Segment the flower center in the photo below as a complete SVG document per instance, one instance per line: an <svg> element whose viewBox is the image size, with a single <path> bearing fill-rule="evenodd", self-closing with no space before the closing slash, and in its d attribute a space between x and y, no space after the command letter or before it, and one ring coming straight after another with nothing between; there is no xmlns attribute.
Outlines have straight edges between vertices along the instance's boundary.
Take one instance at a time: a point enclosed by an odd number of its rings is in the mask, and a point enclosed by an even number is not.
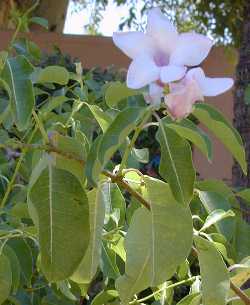
<svg viewBox="0 0 250 305"><path fill-rule="evenodd" d="M161 52L158 52L154 57L155 64L160 67L168 65L169 61L169 57L165 54Z"/></svg>

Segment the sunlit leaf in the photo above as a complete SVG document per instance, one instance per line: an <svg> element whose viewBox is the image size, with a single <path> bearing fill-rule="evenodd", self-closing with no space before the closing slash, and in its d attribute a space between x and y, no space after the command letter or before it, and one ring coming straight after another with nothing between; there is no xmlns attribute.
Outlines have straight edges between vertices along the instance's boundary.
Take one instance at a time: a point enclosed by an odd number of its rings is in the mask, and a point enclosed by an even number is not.
<svg viewBox="0 0 250 305"><path fill-rule="evenodd" d="M163 123L174 130L182 137L186 139L196 145L199 150L207 157L210 162L212 158L212 145L211 141L206 133L199 128L191 121L187 119L184 119L179 122L177 122L173 121L170 117L167 117L163 119Z"/></svg>
<svg viewBox="0 0 250 305"><path fill-rule="evenodd" d="M2 76L8 85L11 90L11 105L15 118L15 122L19 130L25 130L30 122L30 118L35 102L34 94L31 80L30 79L33 71L33 67L23 55L12 58L8 58L5 65Z"/></svg>
<svg viewBox="0 0 250 305"><path fill-rule="evenodd" d="M241 138L239 134L236 129L234 129L228 120L224 118L224 117L220 112L210 105L202 103L196 103L193 114L202 123L209 129L213 132L216 137L223 143L233 156L239 163L245 175L247 171L247 166L244 146Z"/></svg>
<svg viewBox="0 0 250 305"><path fill-rule="evenodd" d="M122 84L121 82L117 81L116 82L110 83L106 91L105 97L107 105L108 105L111 107L113 107L117 105L119 101L120 101L131 96L137 95L141 94L140 91L131 89L126 86L126 84Z"/></svg>
<svg viewBox="0 0 250 305"><path fill-rule="evenodd" d="M161 176L168 182L175 198L179 202L184 205L187 205L191 199L193 195L193 191L195 176L195 171L193 167L192 159L192 155L190 145L173 130L165 124L161 123L156 136L161 146L161 155L160 168L159 168Z"/></svg>
<svg viewBox="0 0 250 305"><path fill-rule="evenodd" d="M104 194L104 190L101 184L98 189L94 189L88 193L88 197L90 218L90 238L88 248L80 264L75 272L71 278L74 281L78 283L90 283L94 276L97 271L97 269L101 255L101 249L102 243L101 245L102 231L104 222L105 210L104 199L105 201Z"/></svg>
<svg viewBox="0 0 250 305"><path fill-rule="evenodd" d="M200 237L196 236L195 238L195 242L198 252L198 257L200 265L201 274L202 282L202 303L205 305L225 305L228 297L230 286L229 277L229 273L225 264L220 254L211 242Z"/></svg>
<svg viewBox="0 0 250 305"><path fill-rule="evenodd" d="M235 215L233 211L231 210L223 211L225 210L220 209L216 209L211 212L206 219L205 223L204 224L200 230L200 231L204 231L213 225L222 220L229 217L234 217Z"/></svg>
<svg viewBox="0 0 250 305"><path fill-rule="evenodd" d="M85 192L77 178L69 172L58 168L54 167L51 160L43 158L38 164L34 171L30 180L28 199L29 208L33 221L38 229L41 254L41 263L43 271L49 281L56 281L63 280L71 276L81 261L87 249L89 240L89 220L88 201Z"/></svg>
<svg viewBox="0 0 250 305"><path fill-rule="evenodd" d="M40 83L56 83L62 85L67 85L67 84L69 80L69 73L66 69L66 68L59 66L49 66L39 71L37 82Z"/></svg>

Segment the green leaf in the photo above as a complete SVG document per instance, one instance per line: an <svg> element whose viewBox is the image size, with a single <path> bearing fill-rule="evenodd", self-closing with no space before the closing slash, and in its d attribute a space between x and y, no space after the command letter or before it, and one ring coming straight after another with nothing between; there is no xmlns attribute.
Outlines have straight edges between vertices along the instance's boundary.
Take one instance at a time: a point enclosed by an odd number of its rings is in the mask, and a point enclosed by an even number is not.
<svg viewBox="0 0 250 305"><path fill-rule="evenodd" d="M111 279L117 279L120 275L120 274L116 261L116 254L114 250L111 247L108 242L104 241L102 243L102 258L100 267L105 277L107 277Z"/></svg>
<svg viewBox="0 0 250 305"><path fill-rule="evenodd" d="M202 282L202 301L203 305L225 305L227 301L227 297L229 293L230 285L229 277L229 273L225 264L220 254L211 242L195 235L195 242L198 252L198 256L200 267Z"/></svg>
<svg viewBox="0 0 250 305"><path fill-rule="evenodd" d="M98 294L95 297L91 303L91 305L105 305L112 301L118 297L118 292L115 290L105 290L107 291L102 291Z"/></svg>
<svg viewBox="0 0 250 305"><path fill-rule="evenodd" d="M111 108L117 105L119 101L120 101L131 96L140 95L141 93L140 91L131 89L126 86L126 84L124 84L118 81L115 82L112 83L111 82L106 91L105 98L107 105L111 107Z"/></svg>
<svg viewBox="0 0 250 305"><path fill-rule="evenodd" d="M239 261L249 255L250 251L250 237L249 239L250 233L250 224L243 219L241 213L237 212L236 215L236 223L234 235L234 249L235 247L237 261Z"/></svg>
<svg viewBox="0 0 250 305"><path fill-rule="evenodd" d="M3 250L3 254L8 258L10 265L11 269L12 281L12 290L14 294L17 292L19 286L21 274L21 270L19 261L16 254L12 248L10 246L6 245L5 245Z"/></svg>
<svg viewBox="0 0 250 305"><path fill-rule="evenodd" d="M51 111L60 106L64 103L69 100L69 98L65 96L55 96L57 97L53 97L50 99L48 101L44 106L40 108L40 113L43 115L50 113Z"/></svg>
<svg viewBox="0 0 250 305"><path fill-rule="evenodd" d="M21 238L18 238L14 239L10 239L7 243L7 244L15 253L17 257L19 262L19 266L21 267L21 282L25 284L26 286L30 287L31 285L31 279L33 271L33 259L31 249L26 240Z"/></svg>
<svg viewBox="0 0 250 305"><path fill-rule="evenodd" d="M191 250L193 237L193 227L192 216L189 207L179 205L173 196L168 184L154 178L144 177L144 181L146 185L146 191L151 207L151 211L150 215L151 221L151 255L150 259L151 269L151 282L150 286L157 286L173 275L179 265L185 261ZM176 240L182 240L182 243L177 243Z"/></svg>
<svg viewBox="0 0 250 305"><path fill-rule="evenodd" d="M88 200L85 192L77 178L69 172L58 168L54 167L50 159L43 158L34 170L29 184L28 201L30 213L39 233L39 240L41 252L41 265L44 273L48 280L52 282L66 279L73 274L80 263L87 249L89 241L89 221Z"/></svg>
<svg viewBox="0 0 250 305"><path fill-rule="evenodd" d="M85 150L83 143L76 138L61 135L57 132L53 132L50 137L52 145L64 153L76 158L76 161L72 158L68 158L59 154L55 153L51 153L51 156L53 156L54 164L57 168L69 171L74 175L82 182L84 178L83 165L83 161L87 158Z"/></svg>
<svg viewBox="0 0 250 305"><path fill-rule="evenodd" d="M236 193L237 194L235 195L240 197L248 203L250 203L250 189L246 188L248 189L245 189Z"/></svg>
<svg viewBox="0 0 250 305"><path fill-rule="evenodd" d="M98 158L98 152L100 144L102 140L102 135L101 135L97 137L90 148L90 150L88 154L86 164L84 170L84 172L88 180L89 184L95 186L97 185L97 181L102 169L101 166L101 164Z"/></svg>
<svg viewBox="0 0 250 305"><path fill-rule="evenodd" d="M179 305L199 305L200 303L201 297L200 293L194 293L190 294L186 296L180 301L176 304Z"/></svg>
<svg viewBox="0 0 250 305"><path fill-rule="evenodd" d="M234 194L230 187L224 182L220 180L212 179L206 179L208 180L196 181L195 187L196 186L199 190L203 191L214 192L219 194L227 199L228 199L234 195Z"/></svg>
<svg viewBox="0 0 250 305"><path fill-rule="evenodd" d="M112 117L107 113L105 112L99 107L95 105L92 105L85 103L86 107L87 105L89 109L96 120L100 126L103 132L105 132L108 128L112 121Z"/></svg>
<svg viewBox="0 0 250 305"><path fill-rule="evenodd" d="M229 217L234 217L235 215L233 211L231 210L223 211L225 210L219 209L215 209L217 210L213 210L207 217L205 222L203 226L200 230L200 231L204 231L213 225L222 220Z"/></svg>
<svg viewBox="0 0 250 305"><path fill-rule="evenodd" d="M208 192L198 191L199 197L203 205L208 213L209 214L215 210L220 209L226 212L230 210L231 206L227 199L219 194L218 194L214 192ZM235 220L233 219L224 219L219 222L214 224L216 225L215 226L219 232L225 236L229 242L232 238L234 232L235 226Z"/></svg>
<svg viewBox="0 0 250 305"><path fill-rule="evenodd" d="M31 74L33 71L33 66L29 63L25 57L21 55L14 58L8 58L5 65L2 76L8 85L12 92L11 105L15 118L15 122L19 130L21 131L26 129L30 122L30 118L35 102L34 94L31 79L30 81Z"/></svg>
<svg viewBox="0 0 250 305"><path fill-rule="evenodd" d="M131 152L133 158L134 157L138 162L143 163L148 163L149 161L149 150L147 148L143 148L139 149L133 148Z"/></svg>
<svg viewBox="0 0 250 305"><path fill-rule="evenodd" d="M156 137L161 147L161 157L160 166L159 170L161 175L169 184L174 196L178 202L182 204L187 205L190 201L193 195L193 191L195 176L195 171L193 167L192 158L192 154L191 150L190 145L173 130L161 122L157 133Z"/></svg>
<svg viewBox="0 0 250 305"><path fill-rule="evenodd" d="M197 103L194 107L193 115L198 118L198 120L214 133L214 134L225 146L239 163L242 169L245 174L247 173L247 166L244 146L241 138L237 130L233 128L231 124L224 117L220 112L210 105L202 103Z"/></svg>
<svg viewBox="0 0 250 305"><path fill-rule="evenodd" d="M3 304L7 299L11 291L12 277L12 272L10 263L7 257L2 253L1 252L0 259L0 304Z"/></svg>
<svg viewBox="0 0 250 305"><path fill-rule="evenodd" d="M105 198L104 191L101 184L98 189L94 189L88 193L88 198L90 214L90 236L89 245L84 257L81 262L77 269L71 278L74 281L78 283L90 283L95 275L97 271L97 269L101 255L101 247L102 231L104 222L105 210L104 202Z"/></svg>
<svg viewBox="0 0 250 305"><path fill-rule="evenodd" d="M45 28L46 29L50 28L49 27L48 20L44 18L40 17L32 17L31 19L30 17L30 22L37 24Z"/></svg>
<svg viewBox="0 0 250 305"><path fill-rule="evenodd" d="M186 139L196 145L201 152L206 156L209 161L211 161L212 157L212 144L209 138L206 133L199 128L191 121L187 119L184 119L178 122L174 121L169 117L167 117L162 120L164 124L167 124L167 127L170 127L182 137Z"/></svg>
<svg viewBox="0 0 250 305"><path fill-rule="evenodd" d="M40 61L42 53L40 49L35 43L24 37L22 37L15 41L15 42L13 45L13 47L18 55L22 55L26 57L28 60L33 61Z"/></svg>
<svg viewBox="0 0 250 305"><path fill-rule="evenodd" d="M98 156L103 168L110 159L116 151L121 145L125 140L128 135L135 129L138 122L144 114L147 108L135 107L130 107L132 108L127 108L118 114L108 128L104 134L99 148Z"/></svg>
<svg viewBox="0 0 250 305"><path fill-rule="evenodd" d="M117 184L108 182L106 183L105 183L103 188L105 192L105 206L106 210L105 221L106 227L110 225L111 228L114 221L115 222L115 226L123 226L125 222L125 218L126 204L125 200Z"/></svg>
<svg viewBox="0 0 250 305"><path fill-rule="evenodd" d="M149 286L151 282L151 274L150 261L151 249L150 251L152 241L151 236L151 227L150 225L151 221L150 212L143 208L138 208L134 213L125 239L126 261L125 270L125 274L120 277L116 280L116 287L119 293L119 296L122 302L121 305L127 305L133 295L143 290Z"/></svg>
<svg viewBox="0 0 250 305"><path fill-rule="evenodd" d="M66 68L59 66L49 66L41 70L38 76L37 82L40 83L56 83L62 85L67 85L67 84L69 80L69 73L66 69Z"/></svg>
<svg viewBox="0 0 250 305"><path fill-rule="evenodd" d="M138 208L134 213L125 241L125 248L127 257L125 267L125 274L117 280L116 285L123 305L127 303L133 295L151 286L156 286L164 282L173 275L177 268L187 257L191 249L193 232L192 219L189 207L179 205L174 198L167 184L158 180L146 177L145 180L148 198L151 204L151 213L143 208ZM182 240L182 243L177 243L176 240Z"/></svg>

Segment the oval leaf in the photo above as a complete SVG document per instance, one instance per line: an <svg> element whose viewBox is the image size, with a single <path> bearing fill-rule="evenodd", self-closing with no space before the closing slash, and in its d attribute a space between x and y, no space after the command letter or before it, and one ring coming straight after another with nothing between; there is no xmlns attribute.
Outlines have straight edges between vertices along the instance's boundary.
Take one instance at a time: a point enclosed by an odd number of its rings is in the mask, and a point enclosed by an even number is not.
<svg viewBox="0 0 250 305"><path fill-rule="evenodd" d="M104 134L99 148L98 157L103 166L103 168L115 152L125 140L128 135L135 129L138 122L142 117L146 110L145 108L137 107L132 107L124 110L117 115Z"/></svg>
<svg viewBox="0 0 250 305"><path fill-rule="evenodd" d="M225 264L220 254L211 242L200 237L196 235L195 239L195 243L198 251L198 257L200 265L201 274L202 282L202 303L205 305L225 305L227 302L227 298L230 288L229 273Z"/></svg>
<svg viewBox="0 0 250 305"><path fill-rule="evenodd" d="M193 191L195 176L195 171L193 167L191 149L189 144L173 130L161 122L156 136L160 144L161 148L160 174L169 184L174 196L178 202L182 204L187 205L191 199L193 195Z"/></svg>
<svg viewBox="0 0 250 305"><path fill-rule="evenodd" d="M193 115L210 130L214 133L214 134L226 147L231 153L234 157L239 163L242 169L245 174L247 173L247 166L244 146L241 138L237 130L233 128L231 124L226 120L220 112L210 105L203 103L197 103L194 107Z"/></svg>
<svg viewBox="0 0 250 305"><path fill-rule="evenodd" d="M211 161L212 157L212 144L207 134L199 128L191 121L187 119L184 119L178 122L177 121L173 121L170 117L167 117L162 120L164 124L168 124L166 125L171 128L175 131L182 137L183 137L197 146L200 151L206 156L209 161Z"/></svg>
<svg viewBox="0 0 250 305"><path fill-rule="evenodd" d="M89 245L84 257L79 266L71 278L74 281L78 283L90 283L96 273L99 262L101 255L101 250L102 230L104 222L105 210L104 200L105 200L102 186L99 186L98 189L94 189L88 193L88 198L90 213L90 238Z"/></svg>
<svg viewBox="0 0 250 305"><path fill-rule="evenodd" d="M12 110L14 114L15 118L15 122L19 130L25 130L30 122L30 118L35 102L34 94L31 80L30 79L33 71L33 67L23 55L7 59L4 68L2 76L8 85L12 93L11 104Z"/></svg>
<svg viewBox="0 0 250 305"><path fill-rule="evenodd" d="M127 234L125 240L126 259L125 270L125 274L116 280L116 286L123 304L127 304L133 295L151 286L156 286L164 282L173 275L176 269L187 257L191 249L193 232L192 219L189 208L178 204L174 198L167 184L158 180L146 177L145 180L147 190L147 194L151 204L151 213L143 208L139 208L135 211Z"/></svg>
<svg viewBox="0 0 250 305"><path fill-rule="evenodd" d="M34 170L29 187L28 199L29 209L34 222L38 229L41 254L41 263L43 271L48 280L52 282L66 279L75 271L79 264L87 249L89 240L89 221L88 200L84 190L81 184L76 177L69 172L54 167L51 161L43 158Z"/></svg>
<svg viewBox="0 0 250 305"><path fill-rule="evenodd" d="M37 81L39 83L56 83L62 85L67 85L67 84L69 80L69 73L66 69L66 68L59 66L48 66L40 71L38 76Z"/></svg>
<svg viewBox="0 0 250 305"><path fill-rule="evenodd" d="M231 210L225 211L221 209L216 209L210 213L206 219L206 220L203 226L200 230L200 231L204 231L208 228L220 221L226 218L230 217L234 217L235 215L233 211Z"/></svg>
<svg viewBox="0 0 250 305"><path fill-rule="evenodd" d="M11 267L10 263L7 257L2 253L0 256L0 304L4 303L8 297L11 291L12 278L12 274Z"/></svg>
<svg viewBox="0 0 250 305"><path fill-rule="evenodd" d="M112 83L108 86L108 87L106 91L105 97L107 105L111 107L113 107L117 105L119 101L120 101L131 96L133 96L141 94L140 91L131 89L126 86L126 84L122 84L121 82L117 81Z"/></svg>

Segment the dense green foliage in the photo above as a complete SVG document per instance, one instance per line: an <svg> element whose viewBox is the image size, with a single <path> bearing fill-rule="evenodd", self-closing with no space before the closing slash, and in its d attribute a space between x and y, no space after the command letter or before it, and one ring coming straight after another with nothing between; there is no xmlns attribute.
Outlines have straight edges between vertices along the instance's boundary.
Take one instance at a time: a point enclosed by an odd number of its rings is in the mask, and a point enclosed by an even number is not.
<svg viewBox="0 0 250 305"><path fill-rule="evenodd" d="M157 109L144 103L143 92L131 90L115 76L112 82L108 73L101 78L93 71L83 72L80 63L73 64L63 56L49 57L41 61L41 53L38 47L28 40L14 37L8 50L0 52L0 124L0 200L0 304L37 305L58 305L89 304L96 305L135 304L170 305L197 304L209 305L244 304L239 292L249 277L250 225L242 219L239 197L249 206L250 202L250 190L232 189L221 181L211 180L198 181L192 159L191 144L196 145L209 160L213 161L212 144L207 134L190 120L174 121L166 115L164 109ZM193 115L217 136L246 173L245 151L240 136L223 115L208 104L195 104ZM154 139L161 152L158 178L143 174L141 164L148 164L149 151L138 138L146 129L156 135ZM250 301L246 295L245 304Z"/></svg>

